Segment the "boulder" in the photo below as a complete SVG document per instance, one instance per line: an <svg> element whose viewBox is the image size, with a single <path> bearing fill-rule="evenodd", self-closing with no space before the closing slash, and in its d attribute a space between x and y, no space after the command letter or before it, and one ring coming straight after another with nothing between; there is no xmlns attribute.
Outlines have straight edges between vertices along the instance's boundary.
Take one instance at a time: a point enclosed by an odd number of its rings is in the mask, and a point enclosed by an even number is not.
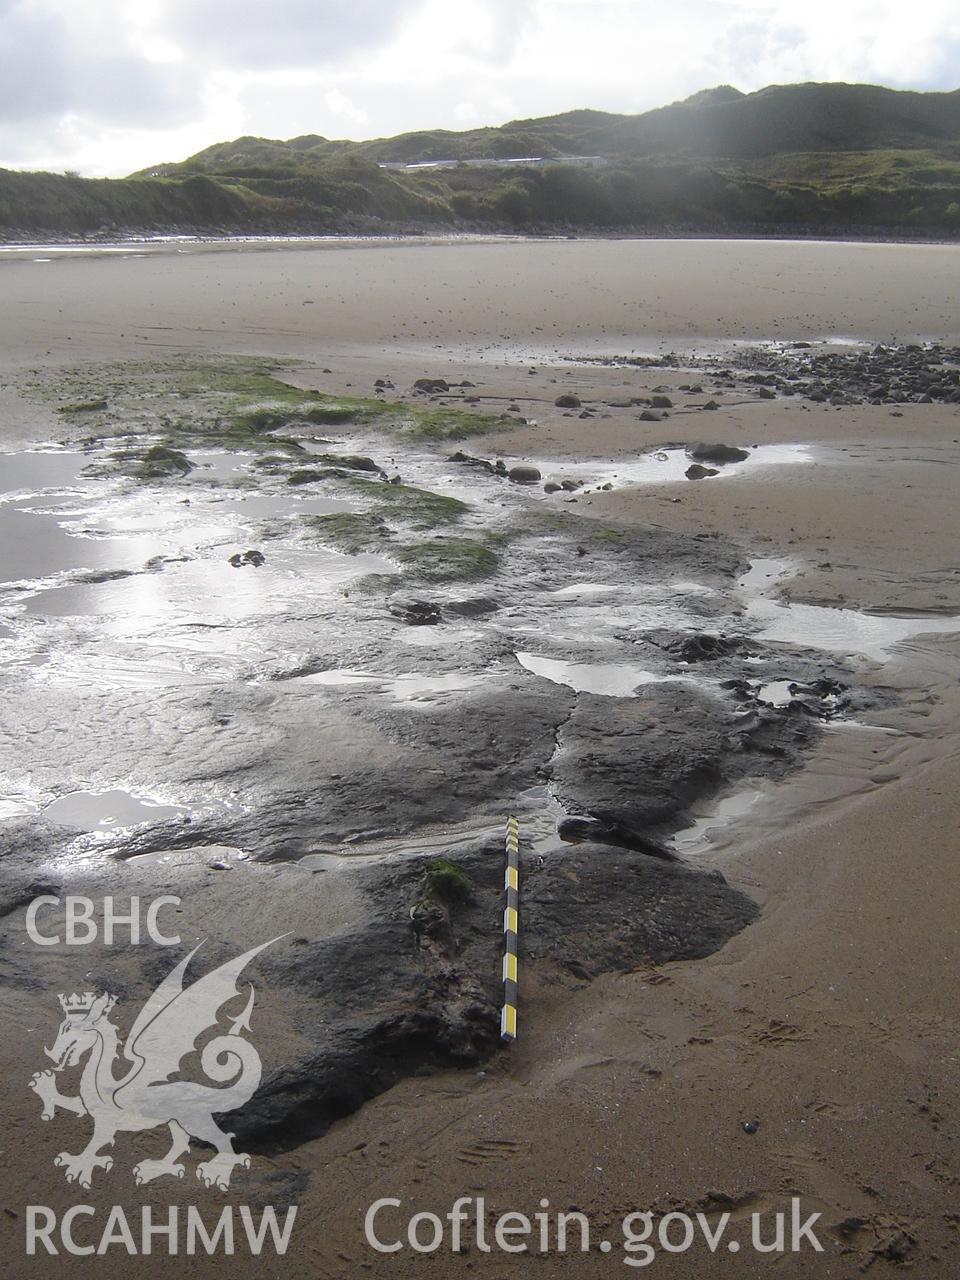
<svg viewBox="0 0 960 1280"><path fill-rule="evenodd" d="M538 483L541 479L541 472L534 466L527 464L519 464L509 469L508 473L508 477L512 482L520 484L533 484Z"/></svg>
<svg viewBox="0 0 960 1280"><path fill-rule="evenodd" d="M745 461L749 456L748 450L730 446L720 443L706 443L700 442L687 447L688 455L700 463L722 464Z"/></svg>
<svg viewBox="0 0 960 1280"><path fill-rule="evenodd" d="M389 609L390 613L408 625L437 625L441 619L440 607L433 602L420 600L390 602Z"/></svg>
<svg viewBox="0 0 960 1280"><path fill-rule="evenodd" d="M572 409L581 407L581 401L579 397L573 394L562 394L555 399L555 406L561 408L568 408Z"/></svg>

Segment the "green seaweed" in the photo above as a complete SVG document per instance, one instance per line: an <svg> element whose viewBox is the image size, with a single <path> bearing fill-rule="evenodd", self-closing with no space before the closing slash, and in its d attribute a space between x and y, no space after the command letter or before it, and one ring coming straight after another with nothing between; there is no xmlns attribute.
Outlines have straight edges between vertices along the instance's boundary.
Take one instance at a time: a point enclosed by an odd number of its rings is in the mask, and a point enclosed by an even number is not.
<svg viewBox="0 0 960 1280"><path fill-rule="evenodd" d="M382 551L384 541L390 538L390 532L381 517L368 513L337 512L304 517L303 524L313 531L323 543L347 554L356 554L368 551ZM387 575L391 583L395 582L394 575Z"/></svg>
<svg viewBox="0 0 960 1280"><path fill-rule="evenodd" d="M469 538L441 536L421 542L393 548L390 553L412 576L427 582L443 582L488 577L496 571L499 561L497 555L481 542Z"/></svg>
<svg viewBox="0 0 960 1280"><path fill-rule="evenodd" d="M79 414L97 411L101 411L107 409L108 403L105 398L99 398L90 400L63 405L58 408L58 412L62 414Z"/></svg>
<svg viewBox="0 0 960 1280"><path fill-rule="evenodd" d="M425 874L425 897L447 904L467 901L473 896L473 881L460 865L449 859L442 857L435 857L428 862Z"/></svg>
<svg viewBox="0 0 960 1280"><path fill-rule="evenodd" d="M427 530L455 522L469 509L468 504L450 496L413 486L372 481L357 477L350 477L350 488L355 492L375 499L374 509L378 514L389 515L409 523L416 530Z"/></svg>
<svg viewBox="0 0 960 1280"><path fill-rule="evenodd" d="M515 424L511 419L466 412L459 407L424 407L372 398L338 396L292 386L279 376L297 363L276 358L185 354L159 361L134 361L98 366L84 366L59 371L35 370L20 377L21 386L39 400L71 400L58 408L64 417L111 408L107 418L111 432L130 437L151 435L174 447L190 445L295 455L305 451L295 439L274 433L310 425L369 427L400 438L437 442L506 429Z"/></svg>

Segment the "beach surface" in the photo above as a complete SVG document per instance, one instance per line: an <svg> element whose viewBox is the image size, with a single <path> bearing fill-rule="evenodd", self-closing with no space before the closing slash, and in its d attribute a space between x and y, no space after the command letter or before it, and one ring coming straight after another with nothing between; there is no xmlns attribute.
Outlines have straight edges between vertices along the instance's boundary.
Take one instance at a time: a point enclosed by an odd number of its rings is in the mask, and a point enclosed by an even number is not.
<svg viewBox="0 0 960 1280"><path fill-rule="evenodd" d="M821 243L579 241L251 248L214 252L186 245L148 254L0 254L0 444L6 451L61 438L57 408L24 393L24 376L200 353L288 358L285 381L334 395L373 397L375 378L395 384L389 397L413 403L415 378L464 381L478 410L512 413L515 423L462 445L470 454L582 480L581 488L550 496L586 530L621 525L732 544L747 562L769 564L770 589L794 611L780 642L840 655L875 702L825 727L799 769L708 800L696 814L702 838L677 843L682 858L721 875L761 909L756 920L704 958L575 972L552 958L521 963L520 1038L477 1067L417 1072L366 1102L319 1137L252 1156L259 1204L275 1185L299 1211L287 1257L66 1258L23 1258L24 1206L76 1203L52 1162L61 1141L25 1084L39 1064L51 992L4 986L1 1202L9 1234L2 1274L192 1276L600 1277L624 1272L622 1220L632 1212L732 1215L716 1254L700 1238L682 1253L658 1245L650 1274L706 1280L717 1275L847 1279L860 1273L946 1277L956 1273L960 1026L956 974L960 961L960 633L958 403L821 403L780 395L764 400L715 376L758 344L840 354L881 344L960 343L957 247ZM566 1251L484 1252L470 1231L464 1252L376 1252L364 1238L364 1213L380 1198L401 1200L378 1218L382 1238L400 1241L414 1212L448 1213L458 1197L484 1198L487 1214L579 1211L591 1221L592 1249ZM331 936L350 915L349 890L308 888L271 871L244 900L229 899L216 926L242 943L283 927L287 893L298 895L293 928L306 930L314 910ZM801 449L801 465L773 465L760 451L737 475L631 483L630 468L642 454L697 443ZM798 1198L824 1249L760 1253L750 1245L750 1215L764 1214L763 1231ZM81 1193L96 1207L147 1200L118 1182ZM347 747L347 766L386 751L379 728ZM24 965L23 902L6 917L7 946ZM197 1183L149 1191L154 1206L197 1201ZM643 421L633 400L668 398L668 411ZM870 622L856 634L829 630L838 612ZM650 367L615 360L673 353L675 363ZM238 1181L228 1201L249 1204ZM915 620L898 640L895 623Z"/></svg>

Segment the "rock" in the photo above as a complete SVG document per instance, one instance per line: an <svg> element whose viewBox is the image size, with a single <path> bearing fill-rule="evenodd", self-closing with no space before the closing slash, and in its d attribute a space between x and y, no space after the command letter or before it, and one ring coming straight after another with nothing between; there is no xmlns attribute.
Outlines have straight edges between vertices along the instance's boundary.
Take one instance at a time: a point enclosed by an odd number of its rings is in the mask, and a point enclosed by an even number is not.
<svg viewBox="0 0 960 1280"><path fill-rule="evenodd" d="M496 919L502 898L502 844L498 841L445 850L445 856L471 881L470 897L443 904L425 893L430 856L357 869L352 883L363 905L362 923L344 936L279 944L259 961L267 998L298 1010L307 999L313 1014L300 1058L267 1073L252 1100L230 1117L229 1127L243 1146L275 1148L294 1136L299 1141L322 1134L337 1120L408 1075L431 1066L478 1067L489 1059L498 1045L500 933L489 923ZM539 864L521 853L524 894L524 950L541 966L587 976L711 954L756 917L757 906L720 876L610 845L588 843L576 846L557 844Z"/></svg>
<svg viewBox="0 0 960 1280"><path fill-rule="evenodd" d="M662 415L659 413L649 409L642 411L638 416L638 420L646 422L658 422L662 420Z"/></svg>
<svg viewBox="0 0 960 1280"><path fill-rule="evenodd" d="M539 482L542 478L539 469L534 466L527 464L520 464L509 469L508 473L508 477L512 482L525 485Z"/></svg>
<svg viewBox="0 0 960 1280"><path fill-rule="evenodd" d="M557 408L581 408L581 401L579 397L574 394L562 394L556 398L554 403Z"/></svg>
<svg viewBox="0 0 960 1280"><path fill-rule="evenodd" d="M626 842L616 827L597 819L577 817L566 817L559 823L558 834L562 840L571 843L593 842L631 848L652 857L667 861L677 861L676 853L654 839L645 839L635 836Z"/></svg>
<svg viewBox="0 0 960 1280"><path fill-rule="evenodd" d="M245 563L255 567L259 567L265 563L265 556L257 549L248 550L243 553L235 553L228 557L228 563L235 568L242 567Z"/></svg>
<svg viewBox="0 0 960 1280"><path fill-rule="evenodd" d="M633 697L615 698L581 693L571 714L558 733L559 749L549 765L548 779L555 796L568 812L586 815L603 823L619 844L632 848L642 841L657 840L684 825L691 806L737 776L780 776L799 761L803 748L822 732L816 722L767 709L747 724L726 700L712 699L684 684L665 682L645 686Z"/></svg>
<svg viewBox="0 0 960 1280"><path fill-rule="evenodd" d="M650 403L653 408L668 409L673 408L673 403L669 396L660 394L656 394L651 397Z"/></svg>
<svg viewBox="0 0 960 1280"><path fill-rule="evenodd" d="M561 491L562 487L560 483L553 481L549 481L543 484L544 491L548 494Z"/></svg>
<svg viewBox="0 0 960 1280"><path fill-rule="evenodd" d="M389 606L390 613L404 622L408 625L437 625L441 619L440 607L432 602L421 600L413 600L404 602L396 601L391 602Z"/></svg>
<svg viewBox="0 0 960 1280"><path fill-rule="evenodd" d="M448 456L449 461L486 470L493 473L496 469L492 463L487 460L475 457L467 454L461 451L458 451Z"/></svg>
<svg viewBox="0 0 960 1280"><path fill-rule="evenodd" d="M712 411L718 410L720 406L715 400L711 399L705 403L702 407L703 410Z"/></svg>
<svg viewBox="0 0 960 1280"><path fill-rule="evenodd" d="M728 463L745 461L749 456L749 452L743 449L726 445L721 443L706 443L700 442L687 447L687 455L702 463L709 463L721 465Z"/></svg>
<svg viewBox="0 0 960 1280"><path fill-rule="evenodd" d="M757 390L757 395L762 399L776 399L776 391L769 387L761 386Z"/></svg>
<svg viewBox="0 0 960 1280"><path fill-rule="evenodd" d="M564 479L560 485L561 489L567 492L574 492L582 487L583 482L572 479Z"/></svg>
<svg viewBox="0 0 960 1280"><path fill-rule="evenodd" d="M443 605L444 609L447 613L457 617L476 617L486 615L498 611L501 606L497 601L488 597L472 597L461 600L448 601Z"/></svg>
<svg viewBox="0 0 960 1280"><path fill-rule="evenodd" d="M718 475L717 469L705 467L697 463L689 465L684 474L689 480L698 480Z"/></svg>
<svg viewBox="0 0 960 1280"><path fill-rule="evenodd" d="M500 607L496 601L486 597L472 597L458 601L448 601L444 606L445 611L456 616L469 617L474 617L496 612Z"/></svg>
<svg viewBox="0 0 960 1280"><path fill-rule="evenodd" d="M162 445L154 445L144 453L142 461L137 469L137 475L142 479L160 479L176 475L184 476L193 470L193 465L181 451Z"/></svg>
<svg viewBox="0 0 960 1280"><path fill-rule="evenodd" d="M428 394L444 393L449 391L450 387L447 381L441 378L419 378L413 384L415 393Z"/></svg>
<svg viewBox="0 0 960 1280"><path fill-rule="evenodd" d="M661 647L677 660L689 663L715 660L751 649L744 637L716 635L706 633L698 634L681 636L666 641Z"/></svg>

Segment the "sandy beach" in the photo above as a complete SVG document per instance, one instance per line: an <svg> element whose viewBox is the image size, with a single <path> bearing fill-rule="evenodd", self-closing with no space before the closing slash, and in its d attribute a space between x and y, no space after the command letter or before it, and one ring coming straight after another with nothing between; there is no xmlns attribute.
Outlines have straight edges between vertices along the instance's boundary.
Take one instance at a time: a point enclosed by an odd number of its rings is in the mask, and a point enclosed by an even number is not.
<svg viewBox="0 0 960 1280"><path fill-rule="evenodd" d="M93 387L100 369L187 355L277 357L285 383L333 396L374 398L376 378L392 384L381 398L417 406L416 378L468 384L436 399L515 419L445 449L578 480L580 487L536 497L536 508L577 522L570 548L612 527L652 532L667 547L730 547L741 568L706 566L702 629L752 618L753 598L734 591L749 563L769 562L767 595L794 610L782 633L759 611L756 634L822 667L835 661L861 700L803 744L802 762L696 799L692 813L708 834L678 852L759 906L756 918L703 958L568 968L551 955L522 960L520 1039L461 1069L418 1066L318 1136L254 1151L250 1178L219 1197L194 1181L137 1189L118 1173L85 1191L66 1186L53 1163L71 1118L41 1126L39 1100L25 1087L52 1035L49 979L83 984L85 957L52 948L31 987L25 904L47 884L133 892L142 872L119 855L101 876L96 841L51 845L29 875L27 845L5 884L2 1006L4 1275L415 1277L601 1277L638 1269L619 1228L629 1213L732 1215L721 1247L657 1248L649 1273L698 1280L719 1276L846 1280L863 1272L949 1278L957 1270L958 1080L960 649L959 403L813 403L806 395L758 397L742 352L762 343L784 360L927 343L960 346L955 245L573 240L209 250L175 245L150 254L0 254L0 445L7 455L64 437L62 370L81 365ZM89 715L80 681L56 683L54 640L72 628L107 660L124 635L66 607L42 615L44 653L8 666L4 797L33 797L29 821L59 792L105 784L97 751L130 765L163 718L142 686L129 696L123 733ZM215 676L198 667L170 717L185 742L203 720L206 774L183 808L218 804L217 771L260 769L247 743L258 731L305 795L314 771L390 770L400 723L306 701L282 724L259 683L244 684L242 711L226 704ZM273 1203L300 1205L286 1257L23 1257L25 1206L114 1206ZM326 938L346 936L358 910L352 881L289 869L264 853L253 892L214 888L174 862L162 874L170 892L185 884L182 933L246 945L285 930ZM484 1198L487 1213L582 1212L591 1223L592 1249L485 1253L470 1230L463 1251L377 1253L364 1238L364 1213L381 1197L403 1202L380 1216L383 1239L400 1240L413 1213L447 1214L457 1197ZM697 443L760 450L735 474L634 482L629 469L644 455ZM372 651L348 623L311 668L309 642L278 616L273 643L301 681L327 669L368 670ZM276 1068L307 1039L317 1015L301 990L253 1023ZM750 1214L789 1214L797 1197L824 1249L760 1253L750 1247ZM463 788L463 809L493 821L468 787L498 743L447 776L420 741L403 768L435 770L434 791ZM508 669L531 723L559 687ZM536 615L544 656L570 661L582 640ZM4 637L30 624L37 586L8 600ZM513 658L529 620L513 600L516 634L489 651L490 669ZM390 452L369 430L336 429L359 453ZM648 367L598 359L673 354L674 363ZM798 463L764 462L766 446L797 446ZM191 789L171 758L161 795ZM575 552L566 547L553 569L581 583ZM458 828L438 811L423 847ZM65 728L55 751L41 716L57 712ZM397 469L434 466L425 444ZM388 810L363 827L373 842L392 821ZM319 831L297 856L337 845ZM138 991L119 954L111 974ZM633 584L601 561L612 589ZM455 655L430 674L455 677ZM640 417L655 395L670 406Z"/></svg>

